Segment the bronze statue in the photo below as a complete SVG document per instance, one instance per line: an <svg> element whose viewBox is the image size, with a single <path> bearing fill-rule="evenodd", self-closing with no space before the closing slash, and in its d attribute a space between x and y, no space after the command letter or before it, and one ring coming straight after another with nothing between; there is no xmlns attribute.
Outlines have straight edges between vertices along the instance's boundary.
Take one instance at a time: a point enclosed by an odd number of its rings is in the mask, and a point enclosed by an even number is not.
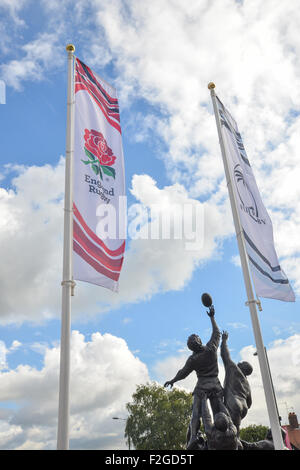
<svg viewBox="0 0 300 470"><path fill-rule="evenodd" d="M187 360L183 368L179 370L172 380L165 382L164 387L173 386L174 383L187 377L192 371L196 372L198 380L193 393L193 403L192 414L187 434L187 449L192 450L270 450L275 449L270 431L264 440L252 443L241 440L239 434L241 421L246 415L252 403L251 390L247 378L252 372L252 366L246 361L236 364L232 361L227 344L228 334L225 330L222 334L221 355L225 368L225 376L223 388L218 380L218 364L217 351L220 341L221 334L214 318L215 311L209 294L202 294L202 303L209 309L207 313L211 320L212 326L212 335L207 344L203 345L198 335L194 334L189 337L187 343L188 348L193 352ZM211 402L212 417L208 408L208 400ZM201 418L203 423L204 435L200 427Z"/></svg>
<svg viewBox="0 0 300 470"><path fill-rule="evenodd" d="M223 386L224 392L224 403L230 414L231 418L239 433L241 421L246 415L252 403L250 386L246 377L251 374L253 370L252 366L246 361L236 364L232 361L227 344L228 334L225 330L222 335L221 350L221 355L225 369L225 378Z"/></svg>
<svg viewBox="0 0 300 470"><path fill-rule="evenodd" d="M212 326L212 334L210 339L206 345L203 345L199 336L195 334L188 337L187 344L188 348L193 352L186 362L183 368L179 370L173 379L164 384L165 387L170 386L172 387L175 382L185 379L191 372L195 371L198 379L196 386L193 392L193 404L192 415L189 428L189 441L187 445L187 449L192 448L197 439L197 433L201 416L202 400L203 396L202 392L204 392L210 402L214 416L221 411L227 412L223 402L223 390L218 378L218 364L217 351L219 344L221 334L214 318L215 311L212 303L208 302L206 306L209 306L207 313L211 320Z"/></svg>

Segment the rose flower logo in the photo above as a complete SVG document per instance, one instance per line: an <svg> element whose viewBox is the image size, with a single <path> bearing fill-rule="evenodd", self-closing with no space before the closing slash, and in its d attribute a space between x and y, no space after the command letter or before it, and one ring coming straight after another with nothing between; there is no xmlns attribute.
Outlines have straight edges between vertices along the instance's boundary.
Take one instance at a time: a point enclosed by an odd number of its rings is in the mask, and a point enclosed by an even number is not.
<svg viewBox="0 0 300 470"><path fill-rule="evenodd" d="M85 142L84 150L89 160L81 160L86 165L91 165L92 170L103 179L103 173L114 178L115 178L115 169L111 167L115 162L116 158L113 154L112 150L108 146L105 139L101 133L93 129L90 130L86 129L85 130L84 138Z"/></svg>

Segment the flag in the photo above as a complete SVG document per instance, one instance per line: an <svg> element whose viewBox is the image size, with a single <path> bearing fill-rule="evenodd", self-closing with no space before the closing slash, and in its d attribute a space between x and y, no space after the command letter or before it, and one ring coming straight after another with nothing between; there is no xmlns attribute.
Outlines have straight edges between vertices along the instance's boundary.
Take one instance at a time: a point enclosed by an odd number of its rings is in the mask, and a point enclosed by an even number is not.
<svg viewBox="0 0 300 470"><path fill-rule="evenodd" d="M108 288L113 291L117 291L120 272L122 267L125 247L125 234L126 212L124 207L125 191L124 163L118 101L115 88L108 84L76 57L75 62L75 79L74 83L75 101L74 154L73 213L73 273L74 279L84 281Z"/></svg>
<svg viewBox="0 0 300 470"><path fill-rule="evenodd" d="M244 147L243 142L236 123L232 116L216 96L221 125L221 130L231 176L232 185L235 196L237 208L239 214L253 281L257 296L287 301L295 301L295 296L288 279L285 274L279 263L274 244L272 223L267 211L262 201L251 166Z"/></svg>

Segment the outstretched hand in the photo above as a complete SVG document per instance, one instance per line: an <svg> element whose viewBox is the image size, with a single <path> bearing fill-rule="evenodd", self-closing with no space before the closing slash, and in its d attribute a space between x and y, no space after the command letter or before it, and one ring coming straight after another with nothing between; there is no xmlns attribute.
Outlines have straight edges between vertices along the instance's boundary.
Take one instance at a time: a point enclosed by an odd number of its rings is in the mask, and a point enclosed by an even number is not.
<svg viewBox="0 0 300 470"><path fill-rule="evenodd" d="M208 316L210 317L214 317L215 311L214 307L212 304L210 308L209 306L209 311L207 311Z"/></svg>
<svg viewBox="0 0 300 470"><path fill-rule="evenodd" d="M222 340L226 340L225 341L228 339L228 335L229 336L227 331L223 330L222 333Z"/></svg>
<svg viewBox="0 0 300 470"><path fill-rule="evenodd" d="M165 381L164 387L166 387L170 386L172 389L173 385L173 381L167 381L166 383Z"/></svg>

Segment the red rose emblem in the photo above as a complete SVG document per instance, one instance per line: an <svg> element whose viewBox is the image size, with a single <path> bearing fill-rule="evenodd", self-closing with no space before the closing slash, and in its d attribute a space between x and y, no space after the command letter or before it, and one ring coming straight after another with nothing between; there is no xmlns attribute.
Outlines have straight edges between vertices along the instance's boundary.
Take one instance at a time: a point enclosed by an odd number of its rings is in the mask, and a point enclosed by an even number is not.
<svg viewBox="0 0 300 470"><path fill-rule="evenodd" d="M101 133L93 129L89 130L85 128L84 140L85 138L85 148L96 157L99 161L100 165L111 166L115 163L116 158L113 154L112 150L108 146L105 139Z"/></svg>
<svg viewBox="0 0 300 470"><path fill-rule="evenodd" d="M88 160L81 160L85 165L89 165L96 175L103 179L103 173L107 176L111 177L115 179L116 173L115 169L111 166L115 163L116 158L113 154L113 152L108 146L105 139L101 133L93 129L89 130L85 128L84 139L85 143L84 150Z"/></svg>

